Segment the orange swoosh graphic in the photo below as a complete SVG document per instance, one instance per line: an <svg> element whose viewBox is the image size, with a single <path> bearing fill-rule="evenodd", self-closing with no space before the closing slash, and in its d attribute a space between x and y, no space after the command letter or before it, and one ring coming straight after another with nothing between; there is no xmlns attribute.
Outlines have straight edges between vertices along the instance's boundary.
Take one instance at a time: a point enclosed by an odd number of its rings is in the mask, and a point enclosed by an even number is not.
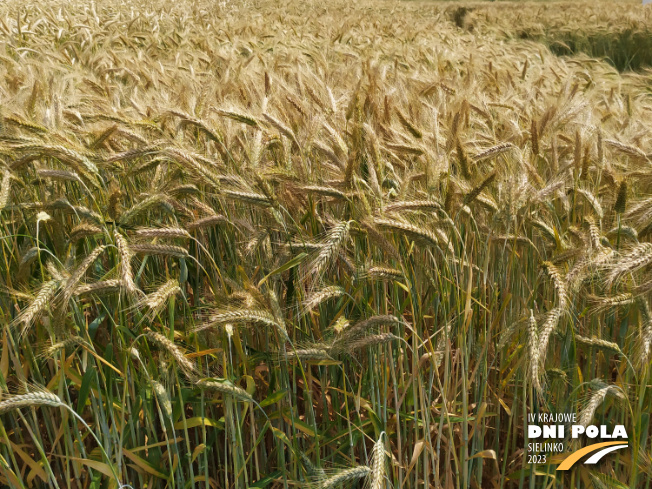
<svg viewBox="0 0 652 489"><path fill-rule="evenodd" d="M599 443L587 446L581 449L574 452L565 459L559 466L556 470L559 471L565 471L570 469L579 459L588 454L595 451L605 447L616 445L621 445L626 444L626 441L615 441L611 442L607 442Z"/></svg>

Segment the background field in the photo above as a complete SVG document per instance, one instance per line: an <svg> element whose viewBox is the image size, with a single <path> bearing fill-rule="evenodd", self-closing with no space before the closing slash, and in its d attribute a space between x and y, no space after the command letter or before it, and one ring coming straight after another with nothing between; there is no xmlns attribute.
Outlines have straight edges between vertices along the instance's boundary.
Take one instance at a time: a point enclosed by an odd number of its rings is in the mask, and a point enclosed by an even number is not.
<svg viewBox="0 0 652 489"><path fill-rule="evenodd" d="M649 488L652 484L650 439L652 323L648 301L651 289L652 173L652 9L627 2L556 3L330 2L101 2L10 2L0 5L0 321L0 483L15 487L242 488L248 487L493 488ZM566 475L554 472L563 455L536 466L528 463L524 419L527 412L575 412L583 424L626 425L630 445L593 466L580 465Z"/></svg>

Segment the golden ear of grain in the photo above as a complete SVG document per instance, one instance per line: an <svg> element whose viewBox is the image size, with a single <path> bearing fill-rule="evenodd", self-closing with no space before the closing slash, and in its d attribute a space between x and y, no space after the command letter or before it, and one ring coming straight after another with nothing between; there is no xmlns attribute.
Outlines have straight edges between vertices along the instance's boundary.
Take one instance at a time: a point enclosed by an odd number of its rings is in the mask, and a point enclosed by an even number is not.
<svg viewBox="0 0 652 489"><path fill-rule="evenodd" d="M318 489L331 489L338 488L369 476L372 472L370 468L366 466L358 466L348 469L342 470L335 474L325 479L319 481L315 486Z"/></svg>
<svg viewBox="0 0 652 489"><path fill-rule="evenodd" d="M624 179L620 184L618 188L617 197L616 201L614 205L614 212L621 214L626 211L627 197L627 183Z"/></svg>
<svg viewBox="0 0 652 489"><path fill-rule="evenodd" d="M515 147L510 143L502 143L495 146L489 148L473 157L475 162L480 162L489 159L494 158L500 155L508 152Z"/></svg>
<svg viewBox="0 0 652 489"><path fill-rule="evenodd" d="M456 141L456 149L458 162L462 176L468 180L471 179L471 171L469 159L467 153L463 147L461 142L458 137Z"/></svg>
<svg viewBox="0 0 652 489"><path fill-rule="evenodd" d="M120 259L119 269L122 282L126 290L130 294L134 295L139 291L134 282L133 273L130 265L132 254L125 238L118 230L114 230L114 238Z"/></svg>
<svg viewBox="0 0 652 489"><path fill-rule="evenodd" d="M39 390L24 394L11 396L0 402L0 413L5 413L5 412L26 407L48 406L55 407L63 406L65 405L61 399L57 395L45 390Z"/></svg>
<svg viewBox="0 0 652 489"><path fill-rule="evenodd" d="M372 450L372 454L370 478L370 489L381 489L384 485L385 471L386 467L385 460L385 452L384 439L385 433L382 431Z"/></svg>
<svg viewBox="0 0 652 489"><path fill-rule="evenodd" d="M199 389L217 392L228 395L239 401L246 402L254 402L252 396L243 389L235 385L227 379L200 379L195 384Z"/></svg>
<svg viewBox="0 0 652 489"><path fill-rule="evenodd" d="M12 324L13 326L22 325L21 335L24 335L35 321L47 310L50 303L54 297L61 284L56 280L50 280L42 285L31 304L22 311L17 317Z"/></svg>
<svg viewBox="0 0 652 489"><path fill-rule="evenodd" d="M552 263L547 261L542 263L542 266L547 273L550 277L557 292L559 308L565 310L568 304L568 294L565 282L559 269Z"/></svg>
<svg viewBox="0 0 652 489"><path fill-rule="evenodd" d="M284 338L287 338L287 332L284 326L273 315L266 311L257 309L240 309L229 311L216 311L209 316L209 320L207 324L197 327L195 331L199 331L217 326L229 324L255 324L262 325L274 328L281 333Z"/></svg>
<svg viewBox="0 0 652 489"><path fill-rule="evenodd" d="M533 118L531 121L531 132L532 153L534 156L538 156L540 152L539 139L539 134L538 127L536 122Z"/></svg>
<svg viewBox="0 0 652 489"><path fill-rule="evenodd" d="M157 399L163 413L167 418L171 420L172 414L172 406L170 398L168 393L163 385L159 381L152 380L151 383ZM165 425L163 424L162 428L165 430Z"/></svg>
<svg viewBox="0 0 652 489"><path fill-rule="evenodd" d="M609 395L617 399L625 399L622 391L619 387L612 385L608 385L600 381L596 380L591 383L594 384L594 389L591 395L589 396L588 401L580 413L578 421L582 426L586 427L591 424L595 413L598 408Z"/></svg>
<svg viewBox="0 0 652 489"><path fill-rule="evenodd" d="M422 139L423 135L422 131L418 129L415 125L411 123L408 119L398 108L395 112L401 124L415 139Z"/></svg>
<svg viewBox="0 0 652 489"><path fill-rule="evenodd" d="M4 171L2 181L0 184L0 212L9 204L9 201L11 186L12 173L8 169Z"/></svg>
<svg viewBox="0 0 652 489"><path fill-rule="evenodd" d="M163 334L153 331L149 331L144 335L147 339L159 348L168 352L168 354L172 357L183 372L190 380L194 379L196 374L196 370L194 365L185 355L181 348Z"/></svg>
<svg viewBox="0 0 652 489"><path fill-rule="evenodd" d="M528 323L528 349L529 355L528 362L531 384L535 391L540 394L542 393L542 386L540 380L540 375L539 334L537 322L534 316L533 310L530 310L530 317Z"/></svg>
<svg viewBox="0 0 652 489"><path fill-rule="evenodd" d="M471 190L464 198L464 204L467 205L471 203L492 183L496 177L496 170L490 174L482 181L480 185Z"/></svg>
<svg viewBox="0 0 652 489"><path fill-rule="evenodd" d="M347 240L349 236L349 232L353 221L342 221L331 228L327 237L320 251L310 265L310 275L319 276L333 260Z"/></svg>
<svg viewBox="0 0 652 489"><path fill-rule="evenodd" d="M303 315L307 314L322 303L328 300L340 297L345 294L345 290L341 287L337 286L327 286L315 292L303 302L301 309Z"/></svg>
<svg viewBox="0 0 652 489"><path fill-rule="evenodd" d="M132 254L158 255L169 256L180 258L185 258L189 257L187 249L179 246L158 244L136 244L130 245L129 249Z"/></svg>

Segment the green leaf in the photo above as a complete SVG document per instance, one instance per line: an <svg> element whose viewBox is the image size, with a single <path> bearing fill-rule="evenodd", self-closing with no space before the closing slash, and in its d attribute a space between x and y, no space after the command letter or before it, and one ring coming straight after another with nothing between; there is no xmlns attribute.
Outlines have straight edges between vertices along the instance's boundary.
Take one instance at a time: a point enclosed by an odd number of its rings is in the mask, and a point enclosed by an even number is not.
<svg viewBox="0 0 652 489"><path fill-rule="evenodd" d="M188 276L188 270L186 262L184 258L180 258L180 266L179 283L180 285L184 284L187 280Z"/></svg>
<svg viewBox="0 0 652 489"><path fill-rule="evenodd" d="M79 391L79 395L77 405L77 413L81 415L88 399L89 393L94 380L95 374L95 370L89 366L84 374Z"/></svg>
<svg viewBox="0 0 652 489"><path fill-rule="evenodd" d="M303 252L290 260L280 267L274 270L267 275L258 283L258 287L261 287L267 280L270 277L277 274L282 273L298 265L303 261L304 261L308 254Z"/></svg>
<svg viewBox="0 0 652 489"><path fill-rule="evenodd" d="M174 424L174 429L194 428L200 426L213 427L222 430L224 429L225 424L223 420L216 420L205 417L198 416L186 419L184 424L184 420L179 421Z"/></svg>
<svg viewBox="0 0 652 489"><path fill-rule="evenodd" d="M107 315L105 312L101 314L90 323L88 327L89 337L93 340L95 339L95 335L100 324L103 322Z"/></svg>
<svg viewBox="0 0 652 489"><path fill-rule="evenodd" d="M260 407L265 407L276 403L282 399L286 395L287 391L286 390L282 390L271 394L265 399L261 402L260 403Z"/></svg>
<svg viewBox="0 0 652 489"><path fill-rule="evenodd" d="M272 426L271 428L274 436L278 439L282 441L284 443L291 449L292 449L292 445L289 439L285 433L279 429L276 428Z"/></svg>
<svg viewBox="0 0 652 489"><path fill-rule="evenodd" d="M249 486L251 488L264 488L281 476L281 471L277 471L263 478Z"/></svg>

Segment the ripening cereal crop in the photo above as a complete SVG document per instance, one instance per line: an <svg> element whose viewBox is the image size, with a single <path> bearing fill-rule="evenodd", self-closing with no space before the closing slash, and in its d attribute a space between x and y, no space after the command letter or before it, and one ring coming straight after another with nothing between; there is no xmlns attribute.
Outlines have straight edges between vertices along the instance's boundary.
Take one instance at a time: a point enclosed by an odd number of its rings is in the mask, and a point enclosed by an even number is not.
<svg viewBox="0 0 652 489"><path fill-rule="evenodd" d="M119 0L22 2L7 0L0 7L0 485L16 488L421 488L650 488L652 473L650 430L652 367L652 9L633 3L418 2L377 0L320 2ZM566 439L563 451L532 459L526 420L535 413L573 415L582 428L623 426L628 446L595 463L557 472L563 457L588 441Z"/></svg>

